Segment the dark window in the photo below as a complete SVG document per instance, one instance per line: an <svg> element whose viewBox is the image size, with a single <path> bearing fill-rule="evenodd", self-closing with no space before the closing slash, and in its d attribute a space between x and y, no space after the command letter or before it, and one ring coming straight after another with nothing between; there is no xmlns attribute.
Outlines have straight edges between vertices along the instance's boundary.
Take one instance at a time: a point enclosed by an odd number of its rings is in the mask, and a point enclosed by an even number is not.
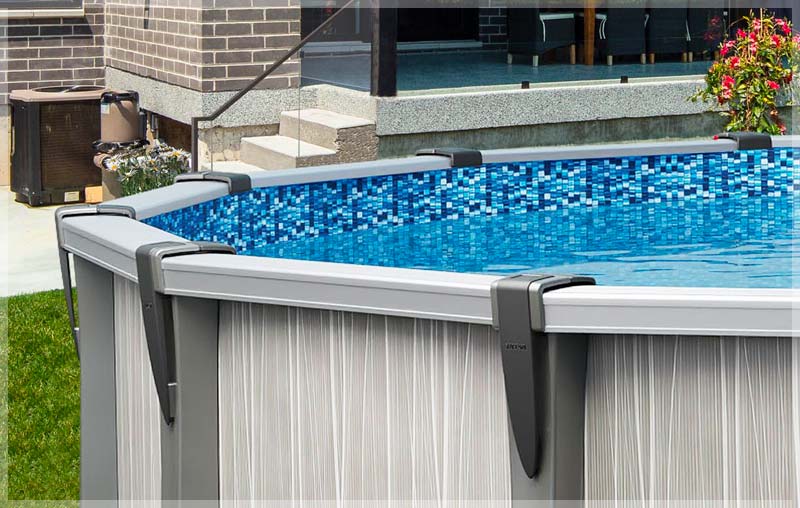
<svg viewBox="0 0 800 508"><path fill-rule="evenodd" d="M0 0L0 9L22 9L26 10L37 9L76 8L82 7L83 0Z"/></svg>

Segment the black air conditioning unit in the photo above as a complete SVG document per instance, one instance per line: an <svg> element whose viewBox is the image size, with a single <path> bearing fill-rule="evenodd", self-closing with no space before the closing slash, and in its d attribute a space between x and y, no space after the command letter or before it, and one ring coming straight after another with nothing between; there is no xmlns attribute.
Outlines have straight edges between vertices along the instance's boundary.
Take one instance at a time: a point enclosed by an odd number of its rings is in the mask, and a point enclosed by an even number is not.
<svg viewBox="0 0 800 508"><path fill-rule="evenodd" d="M84 188L101 184L101 172L93 163L94 150L93 144L100 136L100 101L104 87L76 86L72 87L50 87L31 90L13 91L9 97L12 108L12 153L11 190L16 193L16 200L34 206L80 202L84 200Z"/></svg>

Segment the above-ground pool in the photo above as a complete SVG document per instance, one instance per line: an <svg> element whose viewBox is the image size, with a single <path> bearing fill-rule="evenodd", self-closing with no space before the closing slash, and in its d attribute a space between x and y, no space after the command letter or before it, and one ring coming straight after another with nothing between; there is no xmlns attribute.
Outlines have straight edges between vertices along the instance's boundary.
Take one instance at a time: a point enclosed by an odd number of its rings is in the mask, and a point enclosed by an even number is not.
<svg viewBox="0 0 800 508"><path fill-rule="evenodd" d="M798 137L482 151L440 150L413 158L244 175L193 174L172 186L95 207L66 208L57 214L61 252L76 255L82 374L82 499L192 499L219 505L226 501L327 502L469 503L499 505L528 500L764 500L790 504L800 502L800 359L793 261L798 242Z"/></svg>

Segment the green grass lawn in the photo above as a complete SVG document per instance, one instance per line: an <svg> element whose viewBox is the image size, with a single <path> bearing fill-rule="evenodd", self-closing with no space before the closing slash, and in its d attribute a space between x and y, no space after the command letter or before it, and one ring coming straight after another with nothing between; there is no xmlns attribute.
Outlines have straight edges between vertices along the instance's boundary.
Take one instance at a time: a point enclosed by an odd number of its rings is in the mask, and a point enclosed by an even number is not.
<svg viewBox="0 0 800 508"><path fill-rule="evenodd" d="M6 302L0 301L0 333L7 318L8 342L3 341L1 355L7 353L8 415L8 500L74 500L79 498L80 420L80 386L79 365L72 342L63 294L60 290L8 298ZM7 315L3 309L7 302ZM66 506L62 501L58 506Z"/></svg>

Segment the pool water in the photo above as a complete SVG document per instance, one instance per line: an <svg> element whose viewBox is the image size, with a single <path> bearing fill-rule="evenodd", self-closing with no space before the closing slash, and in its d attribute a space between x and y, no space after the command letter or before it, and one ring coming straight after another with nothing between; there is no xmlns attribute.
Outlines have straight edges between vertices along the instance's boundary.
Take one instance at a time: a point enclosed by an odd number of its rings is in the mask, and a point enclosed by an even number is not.
<svg viewBox="0 0 800 508"><path fill-rule="evenodd" d="M262 187L169 212L144 220L149 224L189 240L202 240L229 244L245 255L470 273L509 274L521 272L571 273L594 276L600 284L623 285L793 288L793 255L800 244L800 195L798 154L790 147L767 150L491 163L476 166Z"/></svg>
<svg viewBox="0 0 800 508"><path fill-rule="evenodd" d="M529 213L471 217L420 224L380 226L365 230L273 243L242 254L259 256L471 273L506 274L525 272L571 273L596 277L599 284L614 285L764 288L787 288L799 286L793 280L793 258L800 249L800 194L779 197L723 198L709 201L695 200L590 208L575 208Z"/></svg>

